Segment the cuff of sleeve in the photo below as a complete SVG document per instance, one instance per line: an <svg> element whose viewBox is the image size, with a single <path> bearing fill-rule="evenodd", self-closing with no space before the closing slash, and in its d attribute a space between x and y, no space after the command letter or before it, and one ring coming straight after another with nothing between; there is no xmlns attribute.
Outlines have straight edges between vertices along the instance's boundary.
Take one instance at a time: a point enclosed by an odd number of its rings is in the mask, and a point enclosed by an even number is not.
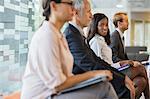
<svg viewBox="0 0 150 99"><path fill-rule="evenodd" d="M121 67L119 63L119 62L112 64L111 66L117 69Z"/></svg>

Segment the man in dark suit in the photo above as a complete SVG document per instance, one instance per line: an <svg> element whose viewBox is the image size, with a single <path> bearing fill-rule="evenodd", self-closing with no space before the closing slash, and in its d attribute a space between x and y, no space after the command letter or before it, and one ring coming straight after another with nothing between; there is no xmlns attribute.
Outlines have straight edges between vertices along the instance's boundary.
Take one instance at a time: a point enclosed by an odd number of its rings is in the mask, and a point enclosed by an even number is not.
<svg viewBox="0 0 150 99"><path fill-rule="evenodd" d="M74 14L73 19L66 28L64 33L66 38L71 52L74 58L74 65L73 72L74 74L78 74L93 70L110 70L113 74L113 79L111 82L116 91L116 92L121 99L130 99L130 94L132 97L132 99L135 95L135 90L133 84L133 82L128 77L121 73L119 71L112 67L107 63L103 60L96 56L95 54L88 46L85 42L85 37L82 35L84 34L83 29L85 27L88 25L92 17L90 5L88 1L86 0L76 0L81 2L75 3L75 9L76 9Z"/></svg>
<svg viewBox="0 0 150 99"><path fill-rule="evenodd" d="M128 17L126 13L122 12L119 12L115 14L113 18L113 22L116 28L116 29L111 35L111 42L110 46L112 50L113 60L113 62L116 62L124 60L131 61L133 62L127 62L129 63L133 63L130 65L134 65L132 67L127 69L121 72L125 74L126 74L134 81L137 86L136 89L137 97L140 97L140 93L144 91L145 99L149 99L150 94L149 89L148 79L146 71L144 67L140 62L136 61L129 60L125 51L124 38L123 33L124 35L124 33L128 28Z"/></svg>
<svg viewBox="0 0 150 99"><path fill-rule="evenodd" d="M113 58L113 62L117 62L123 60L128 60L128 59L127 55L125 51L124 40L124 35L123 37L124 31L128 29L128 19L127 14L122 12L123 13L119 13L115 15L114 16L113 22L116 28L116 29L111 35L111 42L110 46L112 50Z"/></svg>

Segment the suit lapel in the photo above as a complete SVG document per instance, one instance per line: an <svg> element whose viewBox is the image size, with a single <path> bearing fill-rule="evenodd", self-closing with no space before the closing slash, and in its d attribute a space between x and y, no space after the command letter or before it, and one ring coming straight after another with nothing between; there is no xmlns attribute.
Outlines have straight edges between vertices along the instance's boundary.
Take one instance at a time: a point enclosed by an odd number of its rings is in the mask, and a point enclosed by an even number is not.
<svg viewBox="0 0 150 99"><path fill-rule="evenodd" d="M116 29L116 32L119 37L119 42L118 40L120 48L124 51L122 52L125 53L124 46L124 45L122 41L121 37L118 31Z"/></svg>
<svg viewBox="0 0 150 99"><path fill-rule="evenodd" d="M86 45L86 38L82 35L78 29L71 24L69 24L69 26L73 32L74 34L75 35L79 37L83 42L82 43L88 47L89 47L87 43Z"/></svg>

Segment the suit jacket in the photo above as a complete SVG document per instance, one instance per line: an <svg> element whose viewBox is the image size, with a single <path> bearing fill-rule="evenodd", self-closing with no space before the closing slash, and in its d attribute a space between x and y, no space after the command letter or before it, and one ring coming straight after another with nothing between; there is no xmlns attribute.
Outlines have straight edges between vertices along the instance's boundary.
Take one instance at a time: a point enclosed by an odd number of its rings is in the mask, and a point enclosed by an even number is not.
<svg viewBox="0 0 150 99"><path fill-rule="evenodd" d="M111 34L111 35L110 39L111 37L111 42L110 46L112 50L112 58L114 59L112 59L114 63L115 63L121 60L128 60L128 59L127 55L124 49L124 46L121 39L119 32L116 30Z"/></svg>
<svg viewBox="0 0 150 99"><path fill-rule="evenodd" d="M84 40L85 40L84 36L82 36L78 29L73 26L74 25L69 24L66 28L64 32L66 38L71 52L74 58L74 63L73 72L74 74L78 74L93 70L108 70L112 71L113 75L113 79L114 78L111 82L113 85L118 95L120 95L120 97L127 97L129 99L129 94L125 95L127 96L122 96L126 93L129 93L129 89L128 91L126 87L125 88L124 78L125 80L125 75L121 73L116 69L112 67L107 63L103 60L96 56L94 52L88 47ZM124 93L121 92L125 91L124 92Z"/></svg>

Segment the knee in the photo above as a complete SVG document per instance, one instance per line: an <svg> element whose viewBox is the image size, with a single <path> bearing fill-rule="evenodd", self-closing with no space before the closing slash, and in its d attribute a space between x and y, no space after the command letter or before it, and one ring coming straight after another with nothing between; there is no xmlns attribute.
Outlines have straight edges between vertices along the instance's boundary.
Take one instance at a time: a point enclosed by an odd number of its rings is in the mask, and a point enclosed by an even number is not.
<svg viewBox="0 0 150 99"><path fill-rule="evenodd" d="M145 74L144 75L146 74L146 70L144 66L142 65L140 65L134 68L137 68L137 70L135 70L141 74Z"/></svg>
<svg viewBox="0 0 150 99"><path fill-rule="evenodd" d="M145 65L139 65L138 68L142 71L146 71L145 67L143 66Z"/></svg>
<svg viewBox="0 0 150 99"><path fill-rule="evenodd" d="M133 79L133 81L136 85L138 88L145 88L147 84L147 82L145 78L143 77L137 77Z"/></svg>
<svg viewBox="0 0 150 99"><path fill-rule="evenodd" d="M100 82L98 86L100 86L98 87L102 89L109 90L113 88L113 87L111 83L106 81L107 82Z"/></svg>
<svg viewBox="0 0 150 99"><path fill-rule="evenodd" d="M111 83L106 81L107 82L102 83L105 85L103 86L109 88L113 86L112 85Z"/></svg>
<svg viewBox="0 0 150 99"><path fill-rule="evenodd" d="M114 88L110 82L105 82L105 86L104 87L108 92L111 91L112 93L116 93Z"/></svg>

